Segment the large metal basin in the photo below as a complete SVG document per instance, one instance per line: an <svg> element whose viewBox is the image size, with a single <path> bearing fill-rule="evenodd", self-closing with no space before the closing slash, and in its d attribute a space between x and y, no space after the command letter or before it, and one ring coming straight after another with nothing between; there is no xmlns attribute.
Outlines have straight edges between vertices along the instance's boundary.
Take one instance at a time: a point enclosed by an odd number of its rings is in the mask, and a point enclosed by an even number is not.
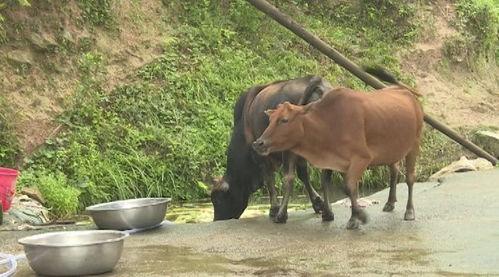
<svg viewBox="0 0 499 277"><path fill-rule="evenodd" d="M100 230L93 230L89 231L77 231L55 232L36 235L23 238L18 241L23 246L30 266L38 274L52 276L71 276L97 274L111 271L115 266L120 258L123 248L124 238L129 235L121 231Z"/></svg>
<svg viewBox="0 0 499 277"><path fill-rule="evenodd" d="M172 199L168 198L140 198L138 199L134 199L117 201L94 205L86 208L86 209L91 215L96 225L101 229L108 229L121 230L134 229L151 228L161 223L164 219L166 213L167 203Z"/></svg>

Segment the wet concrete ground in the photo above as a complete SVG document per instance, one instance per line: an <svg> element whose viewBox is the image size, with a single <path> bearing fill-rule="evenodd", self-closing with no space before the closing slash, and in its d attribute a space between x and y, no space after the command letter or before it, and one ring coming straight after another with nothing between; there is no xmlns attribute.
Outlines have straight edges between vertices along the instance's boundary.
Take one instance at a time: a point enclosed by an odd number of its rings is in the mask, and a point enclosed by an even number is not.
<svg viewBox="0 0 499 277"><path fill-rule="evenodd" d="M447 178L442 184L432 183L419 183L415 185L415 200L416 221L410 222L403 221L407 193L405 184L398 184L398 201L394 213L385 213L380 210L387 198L387 189L368 197L379 200L380 204L367 207L370 222L356 231L348 231L345 227L350 215L350 209L340 205L332 206L336 221L322 224L320 216L313 214L311 209L291 212L287 224L274 224L265 216L236 220L190 224L168 224L158 229L133 235L127 238L123 255L115 270L101 276L217 276L250 275L273 276L410 276L499 276L499 168L487 171L462 173ZM35 232L0 232L1 252L22 253L22 248L16 244L16 239ZM21 261L18 273L14 276L35 276L25 261Z"/></svg>

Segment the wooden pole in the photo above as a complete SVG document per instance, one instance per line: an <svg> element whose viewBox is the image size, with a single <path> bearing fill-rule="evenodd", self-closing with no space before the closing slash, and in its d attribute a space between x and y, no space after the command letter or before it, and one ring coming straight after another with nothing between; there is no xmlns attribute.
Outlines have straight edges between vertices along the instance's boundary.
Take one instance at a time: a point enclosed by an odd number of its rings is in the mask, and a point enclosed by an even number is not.
<svg viewBox="0 0 499 277"><path fill-rule="evenodd" d="M380 81L364 71L333 48L319 38L297 24L288 16L264 0L246 0L252 5L288 29L311 45L318 50L330 58L367 84L377 89L385 88L386 86ZM494 166L498 163L497 159L482 149L478 146L462 137L456 132L444 124L439 122L425 113L424 119L426 123L430 125L475 154L490 161Z"/></svg>

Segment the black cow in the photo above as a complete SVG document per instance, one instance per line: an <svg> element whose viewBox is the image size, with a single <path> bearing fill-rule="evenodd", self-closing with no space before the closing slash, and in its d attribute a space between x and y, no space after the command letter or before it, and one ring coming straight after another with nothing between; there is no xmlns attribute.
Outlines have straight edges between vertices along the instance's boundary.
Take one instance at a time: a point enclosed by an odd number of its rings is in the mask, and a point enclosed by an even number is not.
<svg viewBox="0 0 499 277"><path fill-rule="evenodd" d="M304 183L316 214L321 211L323 203L320 197L310 184L306 161L302 158L296 156L290 152L275 153L266 157L258 156L251 146L252 142L263 133L269 122L268 118L264 112L269 109L275 109L277 105L286 101L297 104L306 104L301 102L305 91L312 81L317 84L314 88L315 100L325 92L331 90L331 85L325 80L318 76L307 76L291 80L279 81L264 85L254 86L239 97L234 108L234 126L227 154L227 167L224 176L214 185L211 195L211 199L214 206L214 220L238 219L246 208L250 195L265 184L269 192L270 200L270 215L276 223L284 223L287 219L287 205L291 192L295 167L299 178ZM285 174L284 182L287 189L284 189L285 194L282 202L287 204L279 206L274 183L274 173L282 164ZM321 81L317 82L318 77Z"/></svg>

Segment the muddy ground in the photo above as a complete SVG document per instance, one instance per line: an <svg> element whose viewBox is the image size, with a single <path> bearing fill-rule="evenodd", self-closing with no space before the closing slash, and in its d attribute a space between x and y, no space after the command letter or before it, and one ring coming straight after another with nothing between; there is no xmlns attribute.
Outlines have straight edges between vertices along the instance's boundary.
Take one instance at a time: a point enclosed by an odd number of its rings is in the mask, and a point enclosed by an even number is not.
<svg viewBox="0 0 499 277"><path fill-rule="evenodd" d="M367 208L371 221L356 231L349 231L345 228L350 212L348 208L341 205L334 205L335 221L330 223L322 223L320 216L314 215L311 209L290 212L288 224L274 224L265 216L218 222L191 224L166 224L158 229L133 235L126 239L123 256L114 271L101 276L238 276L252 275L273 276L412 276L464 276L475 275L499 276L499 168L486 171L457 174L447 178L443 183L417 183L415 192L416 221L406 222L402 220L406 201L406 184L399 185L398 194L399 200L393 213L385 213L380 210L387 198L387 189L368 197L381 202ZM18 253L23 250L16 242L17 238L36 232L0 232L1 252ZM35 276L25 261L21 261L16 276Z"/></svg>

